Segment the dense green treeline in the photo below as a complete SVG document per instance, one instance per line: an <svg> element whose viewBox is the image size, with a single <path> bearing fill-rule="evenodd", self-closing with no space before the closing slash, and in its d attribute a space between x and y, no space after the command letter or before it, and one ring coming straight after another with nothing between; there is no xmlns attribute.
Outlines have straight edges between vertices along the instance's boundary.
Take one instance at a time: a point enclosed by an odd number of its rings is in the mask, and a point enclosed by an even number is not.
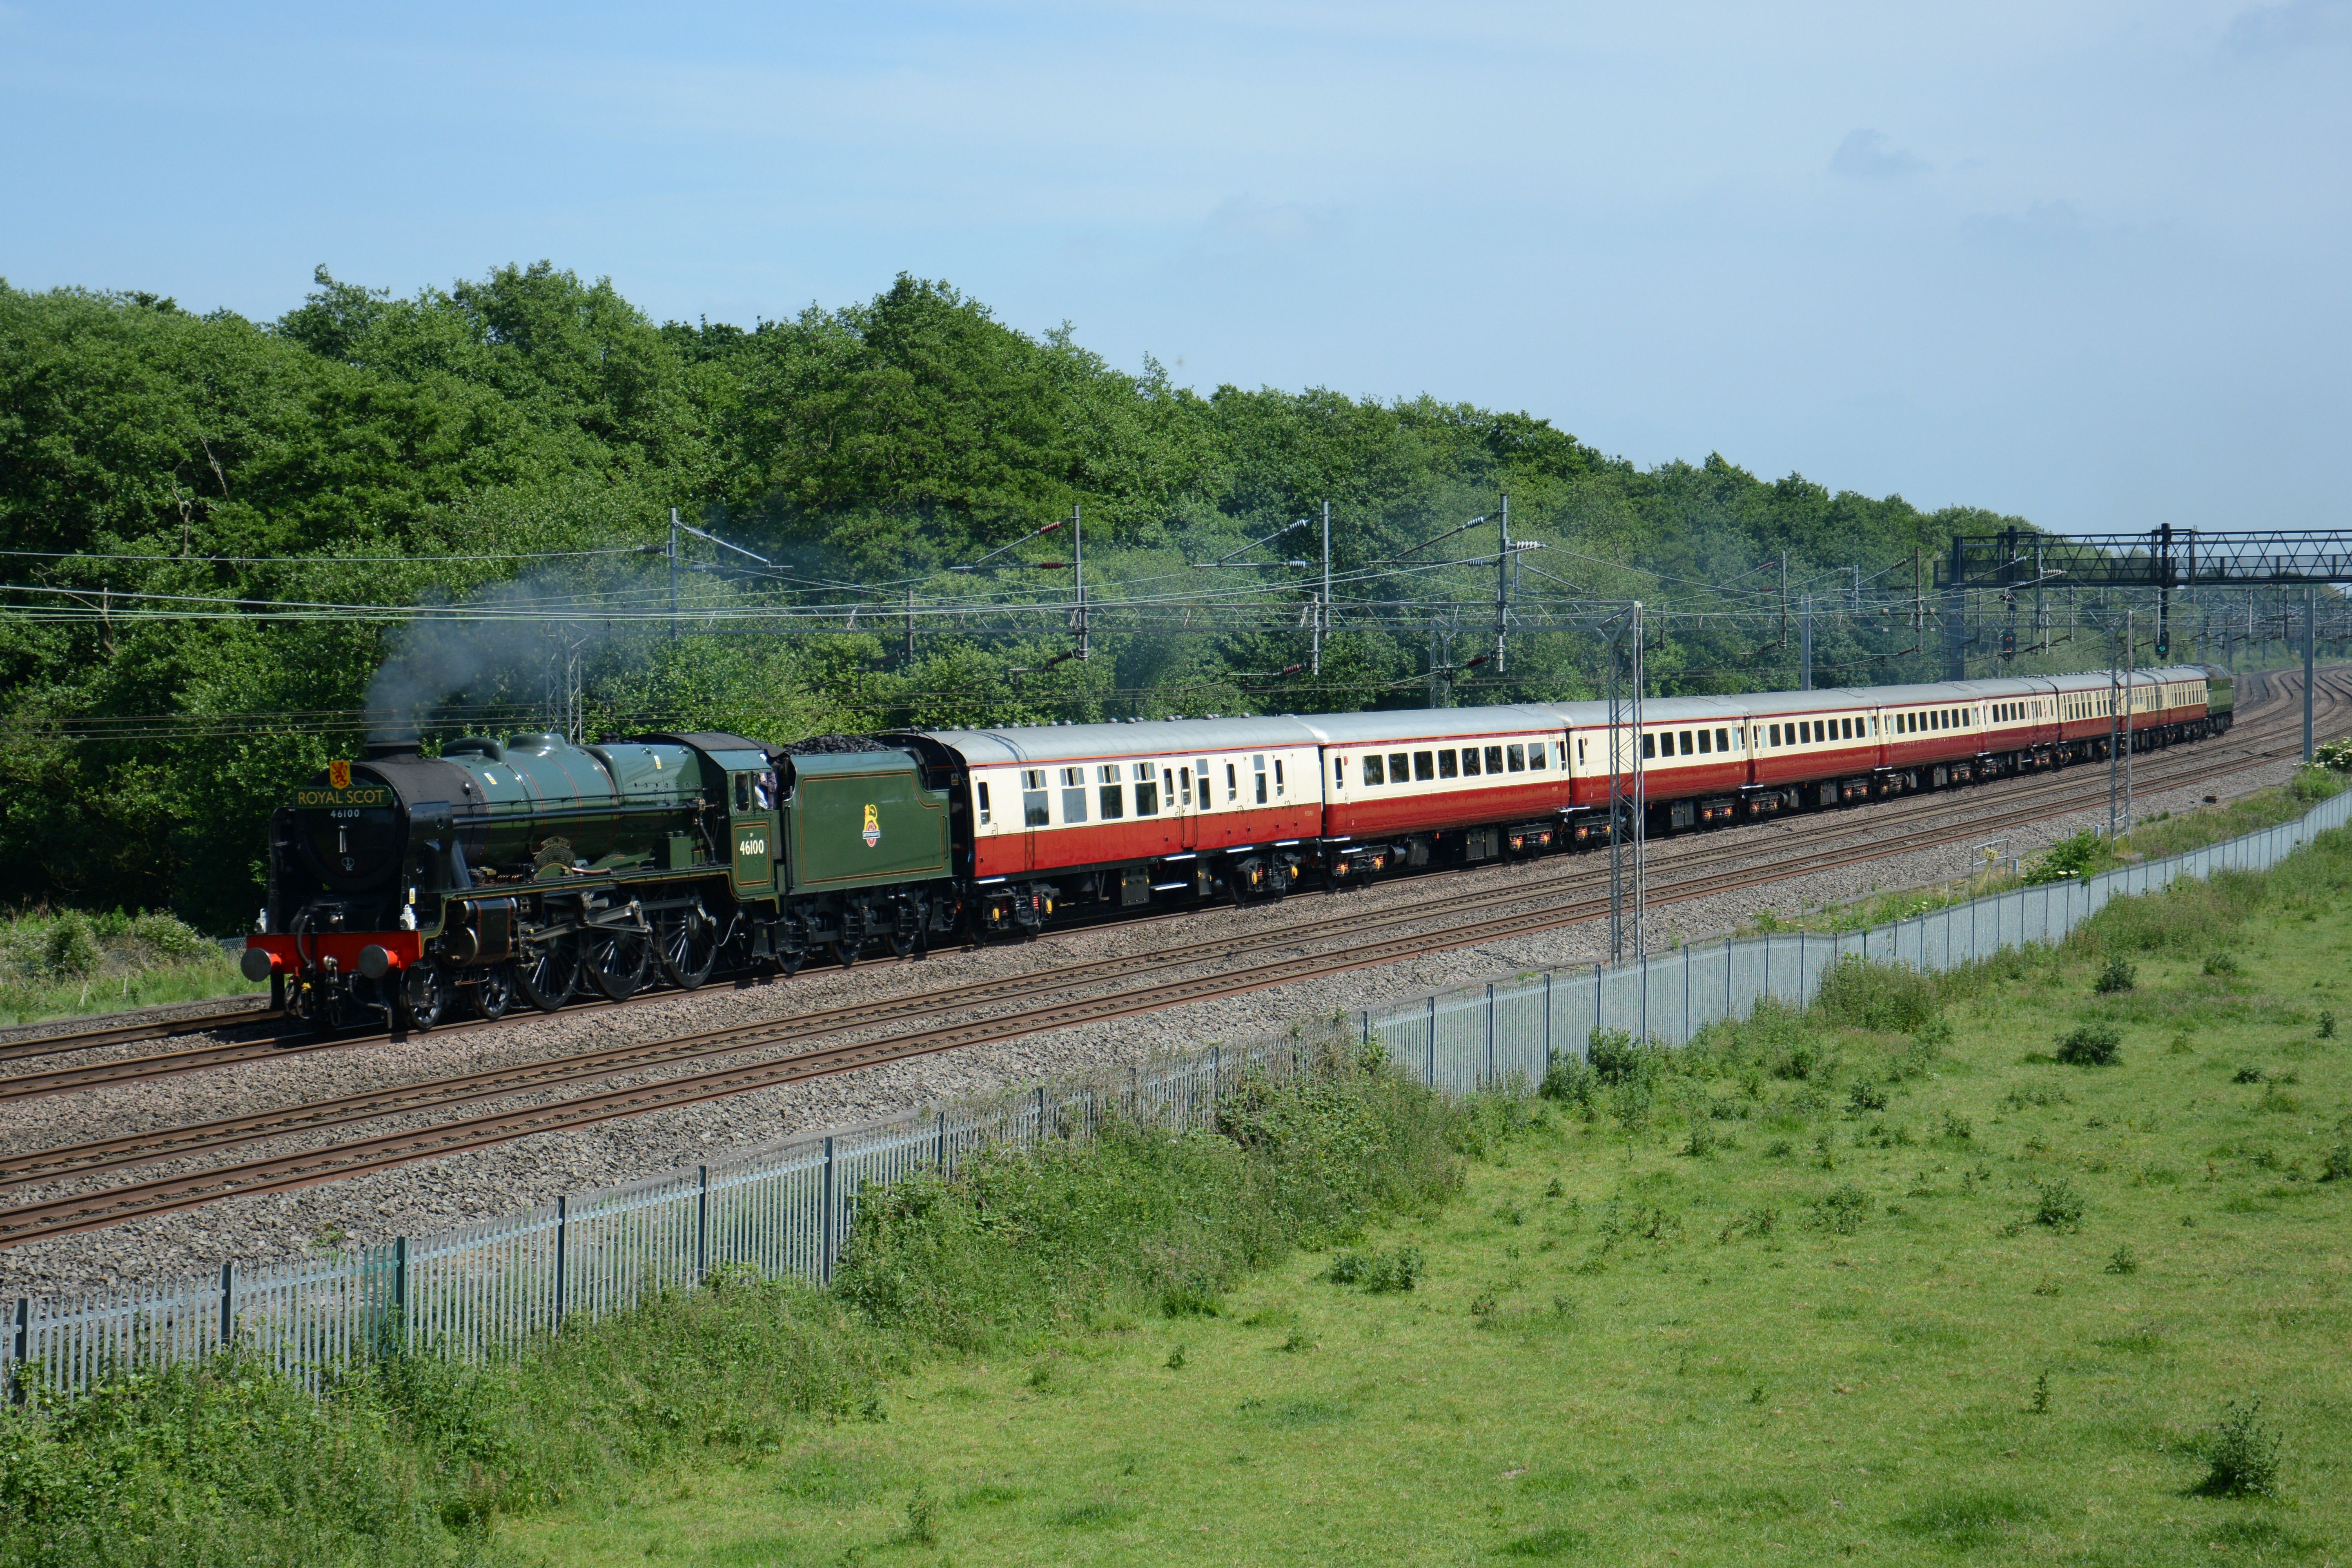
<svg viewBox="0 0 2352 1568"><path fill-rule="evenodd" d="M1795 650L1780 640L1779 568L1842 610L1818 625L1823 679L1889 679L1934 668L1902 613L1844 614L1857 562L1867 590L1909 592L1914 551L2001 519L1758 479L1720 458L1641 470L1531 416L1444 402L1173 385L1157 364L1117 371L1061 331L1032 338L943 285L903 278L870 302L743 327L653 322L613 290L543 263L399 299L320 275L306 302L273 323L190 312L152 296L0 290L0 513L15 585L0 625L0 899L171 907L215 928L240 924L257 897L263 819L289 777L355 747L352 718L388 656L405 654L433 702L428 732L464 729L467 704L544 712L568 653L579 660L591 722L720 724L772 739L832 728L1168 712L1287 710L1426 702L1432 657L1461 663L1491 641L1494 568L1442 563L1496 552L1491 525L1412 558L1416 570L1349 586L1343 599L1421 600L1412 611L1342 617L1318 680L1280 671L1307 661L1306 573L1196 573L1193 568L1329 501L1343 577L1511 499L1515 532L1549 547L1526 560L1516 592L1533 615L1640 595L1657 608L1648 658L1658 690L1793 684ZM825 625L826 636L651 636L595 608L666 603L665 563L654 554L531 555L660 548L670 509L770 558L773 572L723 575L706 548L682 590L688 611L771 604L1066 593L1066 574L947 573L1082 506L1091 595L1116 604L1284 584L1257 607L1102 613L1090 662L1041 666L1069 645L1065 616L1038 616L1014 633L925 621L910 657L898 622ZM1453 697L1463 703L1589 693L1598 655L1585 632L1515 632L1507 674L1466 670ZM568 613L496 630L397 626L298 606L482 603ZM1458 604L1453 641L1426 631L1431 603ZM1299 532L1254 560L1312 554Z"/></svg>

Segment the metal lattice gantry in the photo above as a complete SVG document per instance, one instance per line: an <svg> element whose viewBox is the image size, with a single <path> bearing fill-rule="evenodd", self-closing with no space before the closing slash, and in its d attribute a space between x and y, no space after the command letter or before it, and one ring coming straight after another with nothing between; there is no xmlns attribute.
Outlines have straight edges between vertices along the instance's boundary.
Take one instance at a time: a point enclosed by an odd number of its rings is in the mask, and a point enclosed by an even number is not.
<svg viewBox="0 0 2352 1568"><path fill-rule="evenodd" d="M1937 563L1936 584L1940 589L2012 589L2053 581L2072 585L2159 588L2352 584L2352 530L2272 531L2218 532L2163 525L2141 533L2053 534L2013 528L1990 534L1954 535L1948 558Z"/></svg>

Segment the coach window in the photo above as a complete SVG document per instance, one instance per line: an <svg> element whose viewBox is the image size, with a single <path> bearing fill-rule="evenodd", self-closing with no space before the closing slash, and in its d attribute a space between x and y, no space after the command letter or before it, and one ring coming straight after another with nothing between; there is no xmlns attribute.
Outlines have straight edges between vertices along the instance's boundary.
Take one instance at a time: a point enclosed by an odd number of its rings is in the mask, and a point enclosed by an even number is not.
<svg viewBox="0 0 2352 1568"><path fill-rule="evenodd" d="M1229 763L1225 765L1225 781L1228 804L1238 801L1236 764Z"/></svg>
<svg viewBox="0 0 2352 1568"><path fill-rule="evenodd" d="M1504 772L1503 749L1498 746L1484 747L1485 774L1491 775Z"/></svg>
<svg viewBox="0 0 2352 1568"><path fill-rule="evenodd" d="M1409 781L1409 757L1404 753L1389 753L1388 758L1388 774L1391 783L1402 784Z"/></svg>
<svg viewBox="0 0 2352 1568"><path fill-rule="evenodd" d="M1276 795L1283 795L1286 792L1283 761L1277 757L1273 763L1273 772Z"/></svg>
<svg viewBox="0 0 2352 1568"><path fill-rule="evenodd" d="M1085 769L1081 767L1068 767L1061 770L1063 819L1066 825L1084 824L1087 819L1087 809Z"/></svg>
<svg viewBox="0 0 2352 1568"><path fill-rule="evenodd" d="M1712 738L1708 731L1702 729L1696 731L1697 751L1701 754L1711 754L1713 748Z"/></svg>
<svg viewBox="0 0 2352 1568"><path fill-rule="evenodd" d="M1719 752L1727 752L1732 749L1729 742L1730 731L1725 728L1718 728L1716 731L1717 747Z"/></svg>
<svg viewBox="0 0 2352 1568"><path fill-rule="evenodd" d="M1097 768L1098 794L1101 818L1106 821L1120 819L1124 815L1123 799L1125 795L1118 764L1107 764Z"/></svg>
<svg viewBox="0 0 2352 1568"><path fill-rule="evenodd" d="M1416 782L1427 782L1434 779L1434 757L1432 752L1424 751L1412 753L1413 775Z"/></svg>
<svg viewBox="0 0 2352 1568"><path fill-rule="evenodd" d="M1139 817L1156 815L1159 809L1159 785L1153 776L1155 768L1150 763L1138 763L1133 766L1136 814Z"/></svg>
<svg viewBox="0 0 2352 1568"><path fill-rule="evenodd" d="M1441 750L1437 754L1438 776L1442 779L1451 779L1459 776L1454 750Z"/></svg>
<svg viewBox="0 0 2352 1568"><path fill-rule="evenodd" d="M1336 756L1333 760L1334 766L1333 786L1335 790L1343 787L1346 758Z"/></svg>
<svg viewBox="0 0 2352 1568"><path fill-rule="evenodd" d="M1507 766L1510 772L1518 772L1527 770L1523 744L1511 744L1507 749Z"/></svg>
<svg viewBox="0 0 2352 1568"><path fill-rule="evenodd" d="M1362 760L1360 766L1360 782L1366 785L1378 785L1386 783L1381 754L1369 752Z"/></svg>
<svg viewBox="0 0 2352 1568"><path fill-rule="evenodd" d="M1654 734L1645 732L1642 738L1642 753L1644 759L1654 758L1656 753Z"/></svg>
<svg viewBox="0 0 2352 1568"><path fill-rule="evenodd" d="M1174 770L1164 766L1161 771L1162 796L1170 805L1172 810L1178 800ZM1184 793L1189 796L1189 789Z"/></svg>
<svg viewBox="0 0 2352 1568"><path fill-rule="evenodd" d="M1212 810L1212 773L1209 761L1204 758L1196 760L1195 772L1199 786L1199 808L1203 811Z"/></svg>
<svg viewBox="0 0 2352 1568"><path fill-rule="evenodd" d="M1577 762L1580 766L1587 762L1587 743L1585 738L1580 737L1576 740Z"/></svg>
<svg viewBox="0 0 2352 1568"><path fill-rule="evenodd" d="M975 782L975 792L978 821L981 826L992 825L992 817L991 807L989 784L985 782Z"/></svg>
<svg viewBox="0 0 2352 1568"><path fill-rule="evenodd" d="M1560 749L1561 758L1561 766L1565 768L1564 752L1564 742L1556 742L1548 743L1539 742L1530 743L1528 752L1528 763L1531 771L1542 771L1547 767L1546 755L1548 750L1556 747Z"/></svg>
<svg viewBox="0 0 2352 1568"><path fill-rule="evenodd" d="M1255 804L1265 804L1268 800L1268 795L1265 756L1261 754L1253 756Z"/></svg>
<svg viewBox="0 0 2352 1568"><path fill-rule="evenodd" d="M1475 747L1464 747L1460 753L1463 776L1475 777L1481 775L1481 750Z"/></svg>
<svg viewBox="0 0 2352 1568"><path fill-rule="evenodd" d="M1024 824L1029 827L1043 827L1050 825L1045 770L1024 770L1022 775Z"/></svg>

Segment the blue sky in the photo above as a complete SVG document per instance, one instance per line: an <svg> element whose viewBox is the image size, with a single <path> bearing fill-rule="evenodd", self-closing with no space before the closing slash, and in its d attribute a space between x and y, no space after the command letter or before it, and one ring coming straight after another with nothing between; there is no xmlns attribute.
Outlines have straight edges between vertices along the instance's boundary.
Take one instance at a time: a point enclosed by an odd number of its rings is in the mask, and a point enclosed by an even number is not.
<svg viewBox="0 0 2352 1568"><path fill-rule="evenodd" d="M870 297L901 269L950 280L1031 331L1070 321L1080 342L1129 368L1155 353L1181 381L1436 396L1528 410L1637 462L1706 456L1933 505L1967 500L2064 528L2323 526L2343 522L2338 472L2352 424L2352 0L2142 4L1486 5L1229 4L1052 5L159 5L5 0L0 16L0 275L17 287L139 288L266 318L299 301L313 266L402 291L542 257L614 283L654 316L749 321Z"/></svg>

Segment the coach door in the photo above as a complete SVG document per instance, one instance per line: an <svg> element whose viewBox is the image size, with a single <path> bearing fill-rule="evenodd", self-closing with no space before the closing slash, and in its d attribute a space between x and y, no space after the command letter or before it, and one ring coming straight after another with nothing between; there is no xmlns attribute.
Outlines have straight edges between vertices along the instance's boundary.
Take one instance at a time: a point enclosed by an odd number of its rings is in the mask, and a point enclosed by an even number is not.
<svg viewBox="0 0 2352 1568"><path fill-rule="evenodd" d="M1200 844L1199 815L1205 804L1204 796L1208 786L1209 766L1205 759L1173 763L1173 787L1169 795L1178 815L1178 837L1181 849L1187 853L1196 851Z"/></svg>
<svg viewBox="0 0 2352 1568"><path fill-rule="evenodd" d="M1019 774L1019 805L1022 842L1022 868L1033 873L1041 864L1041 837L1050 826L1048 771L1043 768L1022 769Z"/></svg>

